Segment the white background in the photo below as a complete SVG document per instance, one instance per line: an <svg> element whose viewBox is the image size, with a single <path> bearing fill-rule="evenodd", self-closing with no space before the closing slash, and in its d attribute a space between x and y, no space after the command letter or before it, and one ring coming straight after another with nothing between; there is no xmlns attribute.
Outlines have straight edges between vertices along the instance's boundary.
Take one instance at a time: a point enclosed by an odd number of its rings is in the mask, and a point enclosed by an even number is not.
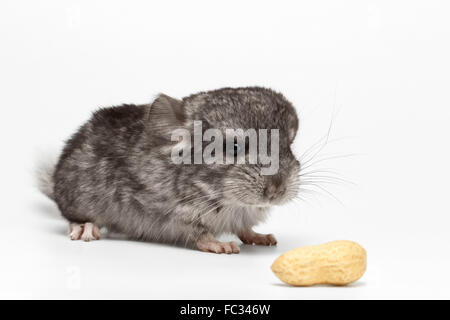
<svg viewBox="0 0 450 320"><path fill-rule="evenodd" d="M449 198L450 42L450 2L442 1L239 1L3 1L0 5L0 59L1 151L0 298L220 298L224 299L407 298L450 298ZM263 85L281 91L295 104L301 119L301 128L294 146L299 156L327 132L333 118L329 140L315 159L333 158L316 163L316 168L337 170L340 176L356 183L321 184L340 201L323 191L321 196L308 195L307 201L275 208L269 221L257 229L263 232L274 232L280 245L271 248L242 246L240 255L215 255L157 244L111 239L88 243L68 241L66 222L61 218L54 204L35 190L32 175L34 165L43 159L56 159L65 139L98 107L117 104L150 102L159 91L179 98L201 90L245 85ZM272 261L285 250L305 245L318 244L337 239L355 240L368 251L368 270L361 280L347 287L328 287L295 288L283 284L269 271Z"/></svg>

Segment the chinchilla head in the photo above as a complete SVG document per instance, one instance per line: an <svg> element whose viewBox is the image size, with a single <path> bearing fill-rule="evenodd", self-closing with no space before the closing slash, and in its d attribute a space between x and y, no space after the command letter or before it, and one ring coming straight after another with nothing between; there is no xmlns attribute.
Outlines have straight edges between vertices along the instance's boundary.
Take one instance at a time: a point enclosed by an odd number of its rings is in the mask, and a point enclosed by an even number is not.
<svg viewBox="0 0 450 320"><path fill-rule="evenodd" d="M263 207L283 203L294 197L298 191L300 164L292 153L291 146L298 129L298 118L292 104L281 94L269 89L257 87L227 88L195 94L179 100L161 94L150 107L147 122L148 131L152 136L153 148L159 148L160 152L170 164L180 188L198 188L215 198L223 199L224 204L240 206L254 206Z"/></svg>

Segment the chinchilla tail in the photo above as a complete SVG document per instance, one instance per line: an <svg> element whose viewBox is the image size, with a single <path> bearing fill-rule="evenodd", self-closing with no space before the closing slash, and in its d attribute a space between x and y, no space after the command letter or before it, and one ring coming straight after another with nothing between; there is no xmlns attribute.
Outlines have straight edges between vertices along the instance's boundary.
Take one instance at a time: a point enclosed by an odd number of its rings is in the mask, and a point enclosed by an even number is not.
<svg viewBox="0 0 450 320"><path fill-rule="evenodd" d="M37 167L35 172L36 176L37 184L38 189L45 195L52 200L54 200L54 182L53 177L55 166L53 163L45 162L47 163L41 162Z"/></svg>

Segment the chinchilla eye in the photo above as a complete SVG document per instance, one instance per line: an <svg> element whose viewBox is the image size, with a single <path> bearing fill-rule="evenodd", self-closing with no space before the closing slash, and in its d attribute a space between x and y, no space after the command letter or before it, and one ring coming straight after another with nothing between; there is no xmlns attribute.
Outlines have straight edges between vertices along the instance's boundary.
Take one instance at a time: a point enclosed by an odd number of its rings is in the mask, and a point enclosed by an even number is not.
<svg viewBox="0 0 450 320"><path fill-rule="evenodd" d="M226 152L230 155L232 155L236 157L240 153L241 149L241 146L237 143L232 143L234 144L229 146L231 147L228 149L227 150L225 143L224 146L224 152Z"/></svg>
<svg viewBox="0 0 450 320"><path fill-rule="evenodd" d="M239 153L241 149L240 148L239 144L235 143L234 146L234 156L237 156Z"/></svg>

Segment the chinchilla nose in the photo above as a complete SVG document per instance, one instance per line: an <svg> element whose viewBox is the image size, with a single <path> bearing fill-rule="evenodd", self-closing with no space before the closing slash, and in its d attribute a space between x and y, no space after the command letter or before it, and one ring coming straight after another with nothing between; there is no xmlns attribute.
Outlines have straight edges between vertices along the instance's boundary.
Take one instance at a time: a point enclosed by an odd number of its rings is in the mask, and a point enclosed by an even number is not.
<svg viewBox="0 0 450 320"><path fill-rule="evenodd" d="M266 186L264 190L264 196L269 200L273 200L279 197L285 193L286 189L286 188L282 182L282 178L278 175L274 175L267 179Z"/></svg>

